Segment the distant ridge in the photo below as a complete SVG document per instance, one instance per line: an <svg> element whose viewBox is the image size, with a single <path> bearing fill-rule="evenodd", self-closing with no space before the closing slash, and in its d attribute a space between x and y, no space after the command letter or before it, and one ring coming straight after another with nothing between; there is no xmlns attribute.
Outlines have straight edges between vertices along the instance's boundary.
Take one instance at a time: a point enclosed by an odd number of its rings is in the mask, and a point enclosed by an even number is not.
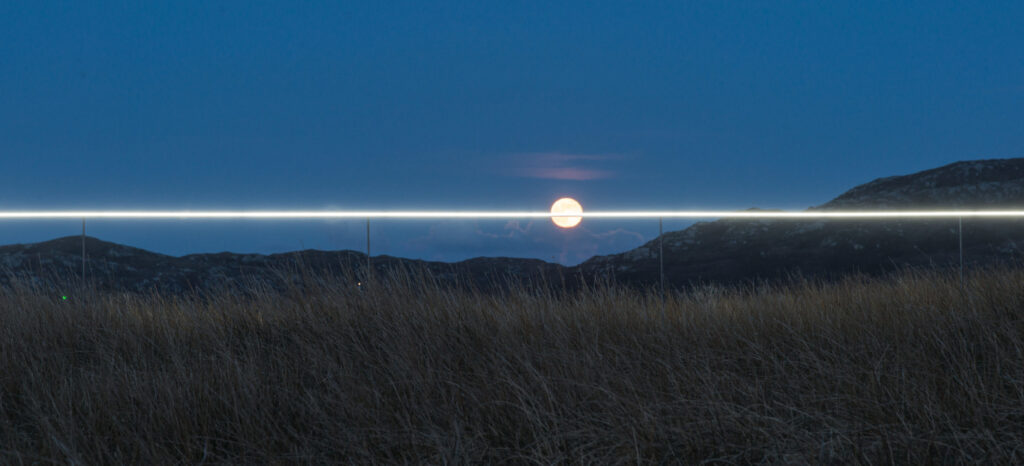
<svg viewBox="0 0 1024 466"><path fill-rule="evenodd" d="M946 207L967 208L1024 207L1024 158L962 161L908 175L881 178L853 188L817 208L827 210L862 208L923 208Z"/></svg>
<svg viewBox="0 0 1024 466"><path fill-rule="evenodd" d="M366 254L349 250L333 251L307 250L275 254L239 254L227 252L189 255L176 257L86 237L87 261L86 280L102 288L137 292L156 291L176 293L244 286L253 282L273 285L292 280L300 280L303 273L308 272L318 275L351 276L356 282L365 276ZM565 274L565 267L537 259L495 258L476 258L454 263L432 262L381 255L372 257L373 273L378 275L401 270L413 273L424 270L443 283L456 283L483 288L492 288L506 276L545 279ZM47 284L80 280L82 236L70 236L39 243L0 246L0 284L16 280L26 283Z"/></svg>
<svg viewBox="0 0 1024 466"><path fill-rule="evenodd" d="M948 267L959 263L957 221L952 219L873 221L747 220L725 219L711 222L700 222L682 231L664 234L666 278L675 285L712 282L727 283L783 279L796 274L808 277L838 277L853 272L878 274L904 267ZM973 208L1024 207L1024 158L958 162L908 175L885 177L854 187L831 201L808 210L921 209L940 207ZM964 232L965 261L971 266L1015 263L1020 260L1024 243L1024 221L1015 219L965 221ZM651 283L657 279L657 238L640 247L623 253L591 258L577 267L586 274L598 276L612 274L621 281Z"/></svg>
<svg viewBox="0 0 1024 466"><path fill-rule="evenodd" d="M664 233L666 278L675 287L704 283L734 284L760 280L780 280L796 275L812 278L832 278L855 272L877 274L903 267L950 267L958 261L956 221L948 219L883 221L832 220L759 220L725 219L711 222L699 222L684 230ZM298 278L303 270L318 274L363 276L367 256L359 252L306 250L272 255L223 253L170 256L87 237L87 278L100 288L140 292L157 291L174 293L244 285L252 281L273 284ZM854 187L832 200L809 210L954 207L959 208L1024 208L1024 158L963 161L907 175L885 177ZM632 286L651 286L658 282L658 238L624 253L594 257L573 268L534 259L480 257L454 263L433 262L384 256L373 257L374 274L392 270L425 270L441 282L490 289L509 276L530 283L572 287L602 279ZM77 279L81 272L81 236L72 236L39 243L0 246L0 284L14 281L41 284ZM964 254L969 265L1015 264L1024 257L1024 221L1013 219L964 221Z"/></svg>

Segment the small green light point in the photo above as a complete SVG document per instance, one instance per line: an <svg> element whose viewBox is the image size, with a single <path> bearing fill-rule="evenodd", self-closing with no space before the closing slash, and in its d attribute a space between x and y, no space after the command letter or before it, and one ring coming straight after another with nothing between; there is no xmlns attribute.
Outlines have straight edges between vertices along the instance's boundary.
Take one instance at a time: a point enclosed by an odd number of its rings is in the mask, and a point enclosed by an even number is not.
<svg viewBox="0 0 1024 466"><path fill-rule="evenodd" d="M66 300L69 298L65 295L63 295L62 298L62 300Z"/></svg>

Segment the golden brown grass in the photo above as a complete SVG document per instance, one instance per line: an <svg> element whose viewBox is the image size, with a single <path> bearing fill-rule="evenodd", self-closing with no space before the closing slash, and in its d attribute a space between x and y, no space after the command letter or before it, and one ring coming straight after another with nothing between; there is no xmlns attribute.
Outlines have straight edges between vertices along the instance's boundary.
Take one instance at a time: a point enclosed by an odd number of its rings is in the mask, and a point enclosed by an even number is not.
<svg viewBox="0 0 1024 466"><path fill-rule="evenodd" d="M1024 453L1024 270L994 270L973 273L963 293L957 277L938 273L907 273L884 279L852 278L839 282L727 290L710 287L670 297L663 310L658 294L604 287L561 296L519 288L500 296L416 285L402 276L362 292L343 281L322 281L303 292L259 293L251 296L163 297L79 292L66 302L42 289L13 288L0 293L0 463L256 463L273 462L584 463L771 462L794 463L931 463L1022 462Z"/></svg>

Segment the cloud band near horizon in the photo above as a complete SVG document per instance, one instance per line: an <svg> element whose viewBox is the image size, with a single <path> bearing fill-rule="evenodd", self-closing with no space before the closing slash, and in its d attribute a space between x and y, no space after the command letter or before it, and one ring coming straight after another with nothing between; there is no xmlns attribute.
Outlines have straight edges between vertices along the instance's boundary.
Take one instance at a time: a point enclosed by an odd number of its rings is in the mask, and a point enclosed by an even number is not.
<svg viewBox="0 0 1024 466"><path fill-rule="evenodd" d="M535 153L517 154L512 156L513 160L510 164L512 168L509 172L516 176L532 178L582 181L605 179L615 177L617 172L610 170L581 166L585 163L600 162L622 158L616 155L590 154L568 154L557 152L545 152L543 153Z"/></svg>

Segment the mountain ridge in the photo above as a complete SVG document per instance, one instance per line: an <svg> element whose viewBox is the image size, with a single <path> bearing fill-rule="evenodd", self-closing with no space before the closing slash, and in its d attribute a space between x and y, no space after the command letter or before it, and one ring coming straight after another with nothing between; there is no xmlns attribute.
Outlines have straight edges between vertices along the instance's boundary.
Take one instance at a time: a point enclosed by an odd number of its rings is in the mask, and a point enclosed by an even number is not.
<svg viewBox="0 0 1024 466"><path fill-rule="evenodd" d="M836 277L851 273L881 274L905 267L950 267L959 264L959 232L957 219L827 220L759 219L723 219L710 222L697 222L685 230L664 233L666 279L672 283L731 283L781 279L796 274L818 277ZM853 187L832 200L806 210L924 209L945 206L960 208L988 208L1024 205L1024 158L963 161L906 175L884 177ZM964 249L968 264L973 266L1015 263L1021 259L1021 248L1024 244L1024 221L1017 219L965 220ZM658 237L633 250L589 259L578 266L586 273L599 275L613 272L617 278L629 281L650 281L656 279Z"/></svg>
<svg viewBox="0 0 1024 466"><path fill-rule="evenodd" d="M959 236L954 219L871 221L867 220L722 219L696 223L685 229L663 233L665 276L670 286L678 287L704 283L734 284L760 280L779 280L796 275L827 278L853 273L881 274L903 267L950 267L959 262ZM350 277L357 281L366 275L366 254L350 250L331 251L309 250L264 255L224 252L172 256L86 237L87 280L103 288L142 292L152 290L181 292L255 283L278 283L301 278L302 271ZM807 210L952 207L961 208L993 208L1024 205L1024 158L963 161L906 175L884 177L853 187L830 201ZM443 283L459 283L491 289L508 277L528 282L573 287L599 280L648 287L659 281L658 237L634 249L615 254L595 256L573 267L528 258L478 257L455 262L440 262L384 256L372 256L373 275L397 271L426 271ZM70 236L37 243L0 246L0 282L52 283L81 277L81 236ZM964 251L970 266L1015 263L1024 257L1024 221L1016 219L972 220L965 222Z"/></svg>

